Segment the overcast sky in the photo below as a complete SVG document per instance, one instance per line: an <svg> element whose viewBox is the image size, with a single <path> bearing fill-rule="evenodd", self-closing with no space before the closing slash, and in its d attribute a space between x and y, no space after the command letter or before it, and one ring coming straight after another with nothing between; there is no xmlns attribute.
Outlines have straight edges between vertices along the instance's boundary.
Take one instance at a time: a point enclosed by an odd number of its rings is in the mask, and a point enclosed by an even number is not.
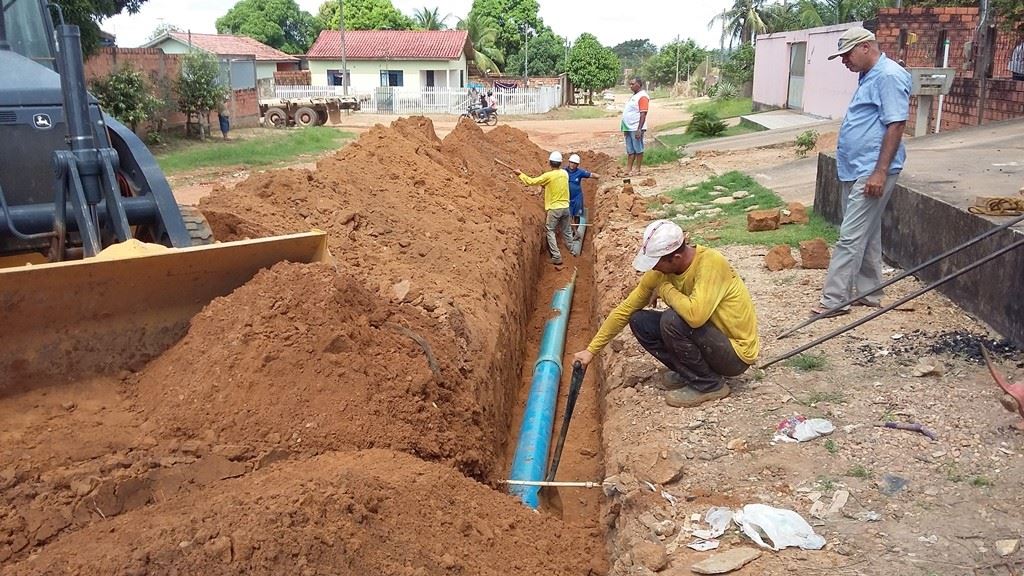
<svg viewBox="0 0 1024 576"><path fill-rule="evenodd" d="M632 2L627 0L539 0L540 16L555 33L573 40L584 32L592 32L604 45L611 46L630 39L647 38L659 46L672 41L675 37L692 38L700 44L709 47L718 45L722 29L708 30L707 24L713 16L732 4L731 0L653 0ZM136 15L121 14L102 22L103 29L116 35L118 46L131 47L142 45L161 21L198 33L215 33L215 20L223 15L234 5L236 0L147 0ZM391 0L395 7L410 16L416 8L437 6L442 14L452 14L449 24L454 26L457 17L466 16L473 0ZM323 0L297 0L301 8L315 14Z"/></svg>

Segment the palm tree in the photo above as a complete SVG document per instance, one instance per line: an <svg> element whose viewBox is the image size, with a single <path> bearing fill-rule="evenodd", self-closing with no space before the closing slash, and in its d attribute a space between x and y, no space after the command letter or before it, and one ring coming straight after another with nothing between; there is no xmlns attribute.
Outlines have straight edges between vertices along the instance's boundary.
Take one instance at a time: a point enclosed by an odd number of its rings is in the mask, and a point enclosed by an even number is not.
<svg viewBox="0 0 1024 576"><path fill-rule="evenodd" d="M448 29L446 22L451 16L451 13L442 18L439 14L439 8L428 9L426 6L421 9L414 9L413 19L417 28L424 30L444 30Z"/></svg>
<svg viewBox="0 0 1024 576"><path fill-rule="evenodd" d="M877 15L878 9L892 5L891 0L799 0L798 11L801 25L805 27L828 25L871 19Z"/></svg>
<svg viewBox="0 0 1024 576"><path fill-rule="evenodd" d="M728 37L730 50L732 48L734 40L739 39L742 44L752 43L758 33L764 33L767 29L762 17L762 13L765 0L735 0L733 7L714 17L708 24L709 30L719 23L723 24L723 42Z"/></svg>
<svg viewBox="0 0 1024 576"><path fill-rule="evenodd" d="M782 2L776 2L765 7L762 13L762 17L767 33L773 33L799 29L803 27L800 22L799 3L790 3L789 0L785 0Z"/></svg>
<svg viewBox="0 0 1024 576"><path fill-rule="evenodd" d="M474 50L473 59L478 69L486 74L493 73L500 73L505 63L505 56L496 46L498 31L491 21L482 17L471 11L467 18L458 20L457 29L466 30Z"/></svg>

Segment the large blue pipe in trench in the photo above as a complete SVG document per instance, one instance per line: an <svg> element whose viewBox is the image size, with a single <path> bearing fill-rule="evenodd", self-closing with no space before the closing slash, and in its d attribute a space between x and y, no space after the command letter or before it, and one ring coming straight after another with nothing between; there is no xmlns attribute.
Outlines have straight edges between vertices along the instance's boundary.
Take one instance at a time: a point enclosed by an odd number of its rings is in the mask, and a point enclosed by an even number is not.
<svg viewBox="0 0 1024 576"><path fill-rule="evenodd" d="M569 283L555 292L552 301L552 308L557 314L545 322L538 358L535 367L509 479L518 480L543 481L545 476L553 428L560 378L562 370L562 359L569 316L576 279L575 271ZM539 486L511 486L510 493L520 498L526 506L535 509L539 506Z"/></svg>

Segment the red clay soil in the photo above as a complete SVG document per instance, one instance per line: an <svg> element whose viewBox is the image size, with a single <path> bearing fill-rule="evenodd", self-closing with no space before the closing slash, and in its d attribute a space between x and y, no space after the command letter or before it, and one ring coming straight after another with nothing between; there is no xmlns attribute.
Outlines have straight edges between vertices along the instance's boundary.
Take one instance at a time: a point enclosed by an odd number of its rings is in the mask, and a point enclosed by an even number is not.
<svg viewBox="0 0 1024 576"><path fill-rule="evenodd" d="M301 575L397 575L420 576L439 574L496 575L517 574L588 575L596 541L583 538L551 517L541 516L446 467L392 451L376 450L328 454L228 481L97 524L57 541L43 552L3 571L11 576L46 574L91 575L204 574Z"/></svg>
<svg viewBox="0 0 1024 576"><path fill-rule="evenodd" d="M0 572L20 574L221 574L584 574L591 565L603 572L603 546L593 528L573 527L526 511L508 496L468 479L499 479L516 397L540 261L542 204L493 161L496 156L539 174L548 156L519 131L502 127L485 135L473 122L462 123L442 143L427 119L414 118L375 128L310 171L286 170L256 175L231 190L218 190L201 203L221 241L321 228L327 232L336 264L278 264L224 298L216 299L194 318L185 337L137 373L31 390L15 398L0 398L0 415L12 415L0 436Z"/></svg>

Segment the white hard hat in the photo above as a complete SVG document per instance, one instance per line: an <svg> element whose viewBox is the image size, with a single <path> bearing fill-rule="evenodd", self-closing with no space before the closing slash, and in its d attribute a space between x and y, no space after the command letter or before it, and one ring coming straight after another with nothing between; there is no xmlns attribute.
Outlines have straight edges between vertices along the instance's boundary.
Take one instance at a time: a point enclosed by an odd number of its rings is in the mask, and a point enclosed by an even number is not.
<svg viewBox="0 0 1024 576"><path fill-rule="evenodd" d="M562 154L558 151L553 151L549 156L549 161L553 162L557 162L561 163L563 158L562 159Z"/></svg>
<svg viewBox="0 0 1024 576"><path fill-rule="evenodd" d="M578 164L582 161L581 160L578 154L571 154L569 158L569 162Z"/></svg>
<svg viewBox="0 0 1024 576"><path fill-rule="evenodd" d="M638 271L646 272L654 268L657 264L661 257L672 253L681 247L685 240L685 234L679 225L669 220L656 220L648 225L645 230L641 247L633 261L633 265Z"/></svg>

